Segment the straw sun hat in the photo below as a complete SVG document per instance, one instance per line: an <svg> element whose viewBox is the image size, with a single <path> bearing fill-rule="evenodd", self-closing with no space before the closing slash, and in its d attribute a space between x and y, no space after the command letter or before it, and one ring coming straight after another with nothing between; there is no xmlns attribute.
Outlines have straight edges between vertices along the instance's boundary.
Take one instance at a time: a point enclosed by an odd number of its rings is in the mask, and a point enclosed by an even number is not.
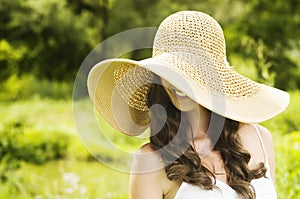
<svg viewBox="0 0 300 199"><path fill-rule="evenodd" d="M110 125L121 132L130 135L139 135L147 129L150 121L148 108L145 101L149 87L149 83L153 83L155 74L173 85L199 104L216 113L231 119L247 123L258 123L271 118L285 110L289 102L289 96L286 92L255 82L233 70L227 61L224 35L221 27L212 17L202 12L190 11L181 11L169 16L160 24L154 40L152 57L141 61L118 58L101 61L93 67L88 76L88 88L89 94L96 108Z"/></svg>

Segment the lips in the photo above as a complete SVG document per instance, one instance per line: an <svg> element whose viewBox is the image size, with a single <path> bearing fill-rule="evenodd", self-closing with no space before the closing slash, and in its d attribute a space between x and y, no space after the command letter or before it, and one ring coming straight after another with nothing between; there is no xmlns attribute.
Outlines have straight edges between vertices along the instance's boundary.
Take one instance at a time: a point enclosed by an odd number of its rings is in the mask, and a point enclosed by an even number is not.
<svg viewBox="0 0 300 199"><path fill-rule="evenodd" d="M174 90L174 92L177 96L182 97L186 97L186 95L180 91L176 90Z"/></svg>

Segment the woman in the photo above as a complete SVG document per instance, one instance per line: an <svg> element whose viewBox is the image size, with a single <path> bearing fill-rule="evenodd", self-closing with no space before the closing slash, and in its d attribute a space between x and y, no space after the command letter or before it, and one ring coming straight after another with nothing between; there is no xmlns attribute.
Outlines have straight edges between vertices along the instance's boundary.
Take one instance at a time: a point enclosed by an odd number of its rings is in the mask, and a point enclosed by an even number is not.
<svg viewBox="0 0 300 199"><path fill-rule="evenodd" d="M289 102L289 95L285 92L253 81L235 72L227 61L225 42L222 29L218 23L210 16L201 12L191 11L182 11L169 16L161 23L155 37L153 48L153 56L147 60L138 61L123 59L113 59L100 62L90 72L88 82L89 93L96 107L102 116L116 129L128 135L139 135L149 127L151 134L149 143L141 147L135 156L130 181L130 198L135 199L189 198L276 198L275 183L275 165L272 139L271 135L267 129L257 124L271 118L285 110Z"/></svg>

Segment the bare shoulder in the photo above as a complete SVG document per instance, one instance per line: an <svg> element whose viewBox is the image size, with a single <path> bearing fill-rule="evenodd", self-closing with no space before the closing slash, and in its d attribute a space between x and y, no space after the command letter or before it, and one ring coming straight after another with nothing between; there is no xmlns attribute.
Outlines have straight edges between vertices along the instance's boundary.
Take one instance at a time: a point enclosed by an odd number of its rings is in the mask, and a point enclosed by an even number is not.
<svg viewBox="0 0 300 199"><path fill-rule="evenodd" d="M146 173L154 171L160 170L165 167L164 166L163 162L160 156L152 147L150 143L147 143L139 148L139 150L135 153L132 168L132 172L135 173Z"/></svg>
<svg viewBox="0 0 300 199"><path fill-rule="evenodd" d="M243 147L251 154L251 158L249 163L249 167L251 168L255 168L258 163L261 162L268 163L270 167L271 171L271 175L274 182L275 184L275 159L273 141L272 135L269 130L265 127L261 125L255 124L241 124L240 128L238 133L239 133ZM255 127L256 125L257 129L256 131Z"/></svg>
<svg viewBox="0 0 300 199"><path fill-rule="evenodd" d="M174 198L176 192L179 186L179 185L169 180L166 175L165 170L165 166L160 155L152 147L149 143L142 146L135 154L130 177L130 199L141 199L139 198L147 199L160 199L164 198L166 199L170 198Z"/></svg>
<svg viewBox="0 0 300 199"><path fill-rule="evenodd" d="M265 144L266 145L267 145L273 142L273 140L271 132L265 127L261 125L257 125L257 126L262 137L262 139Z"/></svg>
<svg viewBox="0 0 300 199"><path fill-rule="evenodd" d="M164 175L162 168L163 168L161 162L160 157L152 148L150 144L144 145L135 153L131 171L129 187L130 194L130 198L133 199L145 198L146 199L162 199L164 191L161 183Z"/></svg>
<svg viewBox="0 0 300 199"><path fill-rule="evenodd" d="M272 135L269 130L261 125L255 124L245 124L241 124L241 126L238 133L239 133L242 143L243 147L251 153L252 159L250 163L254 163L255 164L259 162L265 162L266 158L271 159L274 153L273 150L273 144ZM258 132L255 128L255 125L258 128ZM261 141L260 139L261 136Z"/></svg>
<svg viewBox="0 0 300 199"><path fill-rule="evenodd" d="M261 125L257 125L259 133L260 133L262 139L262 143L264 146L266 155L269 163L271 167L275 167L275 157L274 152L273 137L271 132L265 127Z"/></svg>
<svg viewBox="0 0 300 199"><path fill-rule="evenodd" d="M254 137L258 137L255 127L255 126L257 127L262 138L262 140L266 145L271 142L272 142L272 135L270 131L265 127L261 125L257 124L249 124L241 123L241 125L238 133L243 141L248 140L252 138L253 139Z"/></svg>

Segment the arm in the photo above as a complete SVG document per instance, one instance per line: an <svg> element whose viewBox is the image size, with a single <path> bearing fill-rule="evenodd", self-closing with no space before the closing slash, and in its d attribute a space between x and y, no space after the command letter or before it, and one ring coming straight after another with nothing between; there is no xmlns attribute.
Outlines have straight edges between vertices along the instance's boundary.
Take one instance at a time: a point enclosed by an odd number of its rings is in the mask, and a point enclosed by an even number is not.
<svg viewBox="0 0 300 199"><path fill-rule="evenodd" d="M275 159L273 142L272 138L272 134L264 127L260 125L257 125L260 135L262 139L262 143L261 142L253 125L245 124L243 124L239 131L243 147L251 154L251 158L249 164L250 168L252 169L256 168L257 164L260 162L265 162L266 157L269 163L271 175L274 185L275 183ZM265 145L264 146L266 154L264 154L261 144Z"/></svg>
<svg viewBox="0 0 300 199"><path fill-rule="evenodd" d="M136 153L134 158L130 177L129 190L131 199L162 199L163 197L162 179L164 174L164 168L159 155L152 150L150 144L146 144L140 148L140 150Z"/></svg>
<svg viewBox="0 0 300 199"><path fill-rule="evenodd" d="M276 176L275 169L276 168L275 161L274 149L272 135L267 128L264 127L259 125L259 129L262 137L263 142L266 152L268 160L270 166L271 174L272 179L275 185L275 183Z"/></svg>

